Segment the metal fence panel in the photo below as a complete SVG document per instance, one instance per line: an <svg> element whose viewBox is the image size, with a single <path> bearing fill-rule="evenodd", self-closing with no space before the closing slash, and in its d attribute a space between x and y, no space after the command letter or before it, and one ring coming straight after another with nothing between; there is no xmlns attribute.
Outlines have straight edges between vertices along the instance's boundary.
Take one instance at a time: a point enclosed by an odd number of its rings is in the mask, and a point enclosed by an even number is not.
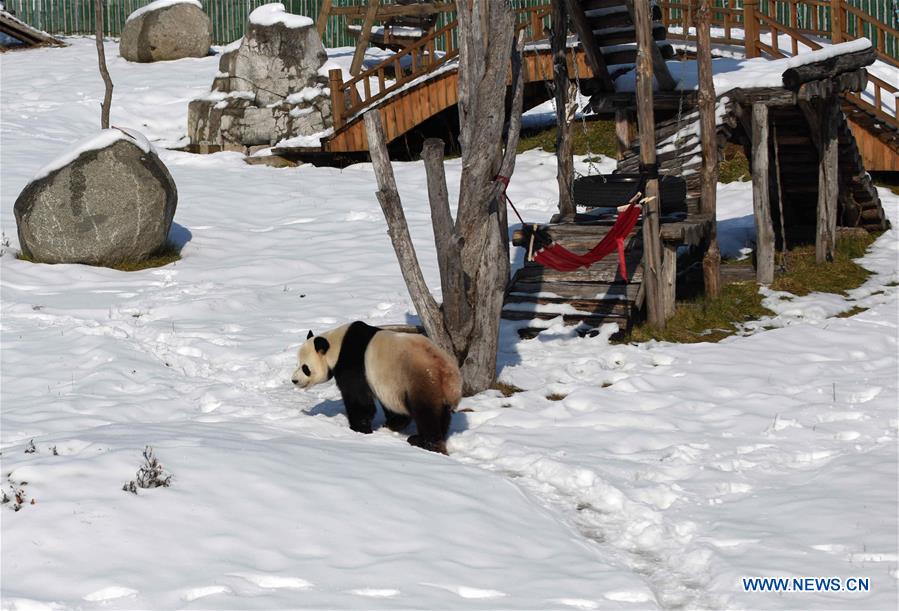
<svg viewBox="0 0 899 611"><path fill-rule="evenodd" d="M6 8L28 24L52 34L65 35L89 35L95 32L94 0L5 0ZM250 12L271 0L201 0L205 11L211 19L213 28L213 40L215 44L227 44L243 36L246 20ZM103 0L105 15L105 32L107 36L116 37L120 35L127 17L135 10L148 4L153 0ZM326 47L355 46L357 40L346 32L345 19L340 16L331 16L323 40ZM289 12L317 19L322 0L280 0ZM334 7L359 6L366 4L366 0L333 0ZM546 0L513 0L513 5L517 8L546 4ZM444 13L439 16L438 27L454 19L456 15Z"/></svg>

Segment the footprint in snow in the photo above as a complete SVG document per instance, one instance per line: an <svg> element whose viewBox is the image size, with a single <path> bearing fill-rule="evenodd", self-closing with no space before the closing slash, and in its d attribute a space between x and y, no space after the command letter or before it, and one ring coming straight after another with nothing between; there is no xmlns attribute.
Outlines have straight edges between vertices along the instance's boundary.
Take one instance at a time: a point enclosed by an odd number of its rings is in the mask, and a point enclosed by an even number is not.
<svg viewBox="0 0 899 611"><path fill-rule="evenodd" d="M110 586L93 592L84 596L83 599L87 601L94 602L106 601L131 596L138 594L138 591L130 588L118 586Z"/></svg>
<svg viewBox="0 0 899 611"><path fill-rule="evenodd" d="M579 609L586 610L599 609L599 604L593 601L584 599L561 598L559 599L551 599L549 602Z"/></svg>
<svg viewBox="0 0 899 611"><path fill-rule="evenodd" d="M303 579L294 577L287 577L275 575L265 575L246 573L230 573L229 575L242 578L261 588L272 589L286 588L297 589L304 589L311 588L313 584Z"/></svg>
<svg viewBox="0 0 899 611"><path fill-rule="evenodd" d="M231 594L232 590L226 586L216 585L209 586L193 588L185 591L181 598L185 601L189 602L213 595L224 593Z"/></svg>
<svg viewBox="0 0 899 611"><path fill-rule="evenodd" d="M400 591L395 589L362 588L351 590L350 593L359 596L374 598L387 598L394 597L400 594Z"/></svg>
<svg viewBox="0 0 899 611"><path fill-rule="evenodd" d="M463 598L470 599L489 599L509 596L508 594L495 590L475 588L466 586L459 586L431 583L422 583L422 585L439 588L454 593Z"/></svg>

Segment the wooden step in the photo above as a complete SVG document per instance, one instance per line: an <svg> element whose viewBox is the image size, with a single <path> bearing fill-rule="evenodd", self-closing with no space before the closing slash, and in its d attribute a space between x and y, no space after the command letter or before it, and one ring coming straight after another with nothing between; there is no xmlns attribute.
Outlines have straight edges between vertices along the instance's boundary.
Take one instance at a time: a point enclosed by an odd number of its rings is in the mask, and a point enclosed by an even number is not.
<svg viewBox="0 0 899 611"><path fill-rule="evenodd" d="M518 272L517 281L521 283L578 282L605 283L609 284L622 280L618 273L617 257L614 253L587 269L582 268L574 271L564 272L545 267L537 263L527 263ZM642 250L631 250L626 253L626 261L629 278L635 282L642 282Z"/></svg>
<svg viewBox="0 0 899 611"><path fill-rule="evenodd" d="M574 282L557 281L544 283L534 282L515 282L509 292L509 295L525 296L538 294L545 295L555 295L561 298L580 298L593 299L602 298L634 301L639 290L639 283L632 282L628 283L623 282L596 284L589 284Z"/></svg>

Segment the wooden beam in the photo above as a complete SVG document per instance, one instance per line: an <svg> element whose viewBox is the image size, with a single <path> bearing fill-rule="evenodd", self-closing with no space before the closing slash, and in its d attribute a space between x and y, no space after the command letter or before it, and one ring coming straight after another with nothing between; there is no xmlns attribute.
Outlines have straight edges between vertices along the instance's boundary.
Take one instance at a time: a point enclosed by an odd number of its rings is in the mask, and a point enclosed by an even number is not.
<svg viewBox="0 0 899 611"><path fill-rule="evenodd" d="M316 25L319 37L323 38L326 30L332 7L332 0L322 0L322 2Z"/></svg>
<svg viewBox="0 0 899 611"><path fill-rule="evenodd" d="M646 287L647 319L650 324L660 328L665 326L670 308L665 302L666 294L663 284L662 253L659 212L660 208L656 158L655 125L653 99L653 65L650 47L656 47L652 38L649 2L637 2L632 15L636 30L638 50L636 90L640 148L640 162L645 171L649 171L654 175L646 183L646 201L643 206L644 283Z"/></svg>
<svg viewBox="0 0 899 611"><path fill-rule="evenodd" d="M584 11L578 0L556 0L567 2L569 17L584 49L589 64L593 73L594 78L598 80L603 91L614 92L614 84L599 46L593 34L592 28L587 21Z"/></svg>
<svg viewBox="0 0 899 611"><path fill-rule="evenodd" d="M378 13L380 5L380 0L368 0L368 4L356 48L350 68L350 72L352 76L356 76L360 73L364 59L365 52L371 38L371 31Z"/></svg>
<svg viewBox="0 0 899 611"><path fill-rule="evenodd" d="M768 107L757 103L752 106L752 164L753 206L757 237L756 244L756 268L757 280L760 284L769 285L774 279L774 260L775 240L770 210L770 199L769 150Z"/></svg>
<svg viewBox="0 0 899 611"><path fill-rule="evenodd" d="M648 2L644 0L636 3L632 0L627 0L627 6L631 16L631 19L637 28L638 33L640 28L638 24L638 19L646 19L650 21L649 30L649 35L650 43L647 47L651 55L654 76L659 85L660 89L666 91L673 91L677 83L671 75L667 67L667 65L658 47L652 39L652 12Z"/></svg>

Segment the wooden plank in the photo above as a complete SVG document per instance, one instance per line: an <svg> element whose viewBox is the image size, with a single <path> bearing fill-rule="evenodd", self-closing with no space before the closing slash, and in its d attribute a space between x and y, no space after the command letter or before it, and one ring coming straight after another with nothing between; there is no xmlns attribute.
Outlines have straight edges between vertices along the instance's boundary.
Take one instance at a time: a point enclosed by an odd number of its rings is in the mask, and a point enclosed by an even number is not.
<svg viewBox="0 0 899 611"><path fill-rule="evenodd" d="M534 282L516 282L509 291L507 299L513 296L522 297L542 293L556 295L561 299L589 299L594 300L598 298L611 299L616 299L624 301L634 301L639 288L639 283L632 282L628 283L584 283L559 281L542 283Z"/></svg>

